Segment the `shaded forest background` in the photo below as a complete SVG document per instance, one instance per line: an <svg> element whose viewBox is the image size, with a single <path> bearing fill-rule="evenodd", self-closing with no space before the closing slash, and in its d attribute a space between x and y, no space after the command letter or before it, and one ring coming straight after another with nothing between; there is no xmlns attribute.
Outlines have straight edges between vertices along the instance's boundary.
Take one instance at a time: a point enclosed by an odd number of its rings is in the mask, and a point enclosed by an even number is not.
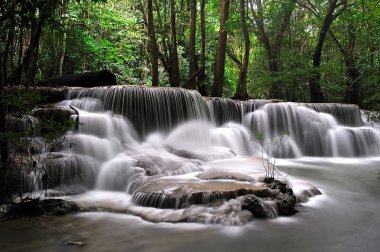
<svg viewBox="0 0 380 252"><path fill-rule="evenodd" d="M161 86L179 86L198 90L204 95L240 98L271 98L305 102L340 102L357 104L366 109L380 110L380 3L376 0L158 0L110 0L106 1L52 0L5 0L0 2L0 93L6 86L15 85L33 86L37 81L87 71L107 69L117 75L119 84L127 84Z"/></svg>

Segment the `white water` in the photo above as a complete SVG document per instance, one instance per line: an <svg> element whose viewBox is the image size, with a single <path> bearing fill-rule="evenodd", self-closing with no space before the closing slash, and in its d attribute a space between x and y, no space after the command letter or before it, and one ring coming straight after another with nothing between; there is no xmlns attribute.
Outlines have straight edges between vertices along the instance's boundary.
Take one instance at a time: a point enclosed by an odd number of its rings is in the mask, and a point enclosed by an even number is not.
<svg viewBox="0 0 380 252"><path fill-rule="evenodd" d="M77 241L86 243L79 250L86 251L218 251L378 251L380 240L378 229L380 225L380 182L377 177L380 170L379 143L379 132L371 127L351 128L339 125L333 116L290 103L266 104L259 110L245 114L243 124L230 122L220 126L205 120L192 120L181 123L169 132L165 131L153 132L140 140L127 118L105 111L100 100L82 99L61 103L66 106L71 103L79 108L80 132L70 132L67 136L69 148L65 151L66 155L72 155L77 162L82 177L89 169L85 185L88 191L82 194L66 197L89 209L95 209L104 211L83 213L54 220L48 223L31 223L21 231L13 228L5 232L1 223L0 242L6 250L13 249L23 236L24 251L47 251L68 249L63 243ZM141 185L159 177L168 183L189 183L200 181L197 175L203 172L235 173L242 177L254 179L265 174L259 159L251 157L260 152L250 138L258 131L265 136L264 144L271 145L284 131L289 135L283 147L282 157L296 157L296 159L276 159L280 177L288 181L295 193L309 187L305 182L314 184L324 195L313 197L299 208L300 212L291 217L282 217L266 220L256 220L246 223L241 222L239 204L234 198L219 206L197 205L181 209L164 209L136 206L132 201L132 193ZM174 222L189 214L197 217L189 220L208 224L181 223L173 224L163 222ZM29 235L42 225L47 231L38 229L38 235ZM69 185L56 189L65 191ZM209 225L217 222L225 225Z"/></svg>
<svg viewBox="0 0 380 252"><path fill-rule="evenodd" d="M323 195L314 197L300 208L300 212L293 216L266 220L255 220L244 226L227 226L184 223L180 224L160 223L152 223L130 214L102 212L89 212L52 219L48 218L31 221L0 222L0 243L4 251L64 251L68 250L93 251L258 251L324 251L328 252L343 251L378 251L380 244L380 235L378 231L380 226L380 181L376 178L380 165L380 158L343 159L339 158L303 158L296 160L285 160L280 162L281 170L286 171L290 168L291 179L308 180L322 190ZM130 196L122 192L93 191L82 196L81 202L101 205L105 203L123 209L130 206ZM139 212L164 216L172 214L173 210L163 210L139 207ZM83 242L84 246L74 247L63 244L74 241ZM249 164L243 169L249 169ZM232 167L238 168L241 164Z"/></svg>

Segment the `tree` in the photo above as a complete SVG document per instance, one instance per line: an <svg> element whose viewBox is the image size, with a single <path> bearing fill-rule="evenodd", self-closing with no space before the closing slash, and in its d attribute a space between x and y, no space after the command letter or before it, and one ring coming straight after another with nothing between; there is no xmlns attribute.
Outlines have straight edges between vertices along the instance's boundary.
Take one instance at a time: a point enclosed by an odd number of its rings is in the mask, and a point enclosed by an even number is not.
<svg viewBox="0 0 380 252"><path fill-rule="evenodd" d="M266 20L274 15L269 13L267 18L265 15L265 7L263 4L262 0L256 0L254 4L252 0L250 0L252 15L257 29L256 33L265 50L267 54L269 71L272 76L276 77L281 70L281 66L280 62L281 56L281 52L283 45L283 40L286 29L287 30L294 8L294 4L291 2L286 2L280 5L279 17L277 17L280 21L277 26L275 31L271 31L271 33L276 34L271 38L268 34L268 30L265 25L273 23ZM270 89L270 98L281 99L284 97L282 93L281 83L277 81L272 81Z"/></svg>
<svg viewBox="0 0 380 252"><path fill-rule="evenodd" d="M234 62L238 66L239 70L239 75L237 83L236 91L234 97L236 99L243 99L243 100L248 98L247 87L247 72L249 63L250 47L250 41L248 29L246 21L246 0L240 0L240 26L244 41L244 51L243 58L241 61L231 50L227 50L228 55Z"/></svg>
<svg viewBox="0 0 380 252"><path fill-rule="evenodd" d="M346 69L347 81L346 93L345 95L344 102L354 104L359 104L359 82L360 72L357 67L356 58L357 60L356 51L356 45L357 47L356 41L355 26L353 26L351 22L349 22L350 26L347 30L347 36L348 40L347 47L343 46L332 30L330 30L330 36L335 43L337 47L341 53L344 59Z"/></svg>
<svg viewBox="0 0 380 252"><path fill-rule="evenodd" d="M315 47L312 59L314 69L309 79L309 83L310 97L311 102L326 102L320 85L320 76L319 69L321 62L322 51L326 36L329 30L331 25L335 19L341 15L345 10L347 6L347 0L340 0L342 1L334 0L328 0L328 4L326 12L322 21L322 24L319 31L317 39L317 43ZM307 9L314 15L317 17L321 16L318 12L316 7L310 0L306 3L301 2L300 0L296 0L299 5Z"/></svg>
<svg viewBox="0 0 380 252"><path fill-rule="evenodd" d="M58 75L61 76L63 75L63 68L66 50L66 46L67 32L66 33L67 25L67 20L68 22L67 13L67 0L62 0L62 16L63 30L64 28L63 35L61 45L60 57L58 69Z"/></svg>
<svg viewBox="0 0 380 252"><path fill-rule="evenodd" d="M234 96L242 100L250 94L258 98L275 98L293 101L323 101L356 103L367 108L374 107L380 98L367 90L378 90L377 74L380 64L378 55L380 44L378 20L380 19L379 2L375 0L279 0L212 1L200 0L177 1L171 0L160 1L156 0L93 0L79 1L57 0L0 1L0 80L4 86L14 84L32 85L34 81L87 71L109 70L116 75L119 83L146 84L151 79L153 85L176 86L197 89L204 96L210 91L217 96Z"/></svg>
<svg viewBox="0 0 380 252"><path fill-rule="evenodd" d="M189 57L189 79L187 87L190 89L196 89L196 77L195 77L197 69L197 64L195 48L196 42L196 30L197 10L197 1L195 0L191 0L190 5L191 17L190 26Z"/></svg>
<svg viewBox="0 0 380 252"><path fill-rule="evenodd" d="M178 52L177 43L177 25L176 18L177 20L176 7L176 1L170 0L169 9L167 5L167 1L161 2L154 0L154 4L156 9L157 18L157 22L160 40L160 47L158 51L158 54L163 66L169 77L169 82L171 87L179 87L181 82L181 78L180 73ZM166 24L167 16L170 16L169 24ZM168 26L171 29L167 29ZM163 15L161 12L162 9Z"/></svg>
<svg viewBox="0 0 380 252"><path fill-rule="evenodd" d="M153 12L152 0L148 0L147 3L147 20L148 32L150 40L151 46L151 58L152 86L158 86L159 82L158 77L159 79L158 72L158 51L156 41L155 31L154 27Z"/></svg>
<svg viewBox="0 0 380 252"><path fill-rule="evenodd" d="M218 43L215 60L214 79L211 96L217 97L221 97L223 93L224 73L225 61L226 57L227 41L227 33L226 24L228 20L229 13L229 9L230 1L228 0L221 0L221 14L220 19L219 36Z"/></svg>
<svg viewBox="0 0 380 252"><path fill-rule="evenodd" d="M206 64L206 18L205 14L206 0L201 0L200 14L201 18L201 22L200 26L201 30L201 45L200 62L201 66L197 84L198 90L201 94L201 95L206 96L207 94L206 88L204 82L204 81L206 77L206 70L205 72Z"/></svg>
<svg viewBox="0 0 380 252"><path fill-rule="evenodd" d="M177 40L176 19L176 13L175 0L170 0L170 6L171 34L171 45L170 56L171 66L170 83L172 87L179 87L181 82L179 68L178 52L177 47Z"/></svg>

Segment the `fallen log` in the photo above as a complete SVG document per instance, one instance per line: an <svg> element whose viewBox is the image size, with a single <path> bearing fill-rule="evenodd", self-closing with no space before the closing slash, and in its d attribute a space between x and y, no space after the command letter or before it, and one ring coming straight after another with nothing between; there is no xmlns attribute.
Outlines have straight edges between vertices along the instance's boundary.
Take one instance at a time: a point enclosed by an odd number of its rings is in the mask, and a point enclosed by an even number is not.
<svg viewBox="0 0 380 252"><path fill-rule="evenodd" d="M106 70L101 70L103 71L87 72L81 73L79 74L65 75L61 77L53 79L36 82L36 86L43 86L48 87L57 86L80 87L86 87L109 86L116 85L116 76L112 73Z"/></svg>

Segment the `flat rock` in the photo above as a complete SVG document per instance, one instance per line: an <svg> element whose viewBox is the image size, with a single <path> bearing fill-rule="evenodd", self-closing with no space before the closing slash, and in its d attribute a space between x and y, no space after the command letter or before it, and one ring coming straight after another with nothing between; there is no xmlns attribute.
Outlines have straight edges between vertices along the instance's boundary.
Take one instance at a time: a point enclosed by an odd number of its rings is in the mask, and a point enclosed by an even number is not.
<svg viewBox="0 0 380 252"><path fill-rule="evenodd" d="M248 194L252 194L261 197L271 197L271 191L261 183L254 183L234 181L218 180L202 180L186 178L177 179L169 178L160 178L149 182L135 192L133 196L133 202L138 205L160 208L170 208L175 209L188 207L189 205L196 204L207 204L219 200L227 200Z"/></svg>

